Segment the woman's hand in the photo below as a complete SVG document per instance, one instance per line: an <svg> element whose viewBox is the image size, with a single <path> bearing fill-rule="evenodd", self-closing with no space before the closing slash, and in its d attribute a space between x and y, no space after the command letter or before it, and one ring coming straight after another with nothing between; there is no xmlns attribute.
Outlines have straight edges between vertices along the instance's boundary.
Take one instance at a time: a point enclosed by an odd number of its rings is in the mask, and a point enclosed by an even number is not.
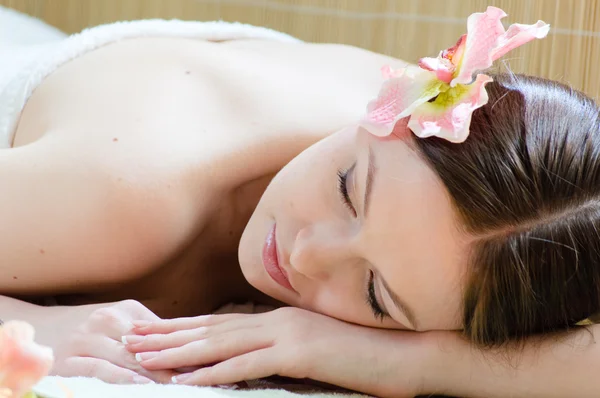
<svg viewBox="0 0 600 398"><path fill-rule="evenodd" d="M261 314L247 315L238 314L214 315L151 322L134 329L135 335L126 336L128 350L136 355L142 366L151 371L189 367L202 367L193 372L177 376L174 381L178 383L196 385L219 385L277 375L295 378L308 378L380 396L413 396L421 392L422 385L420 360L421 334L369 328L346 323L326 316L295 308L288 307Z"/></svg>
<svg viewBox="0 0 600 398"><path fill-rule="evenodd" d="M96 305L90 306L52 308L60 311L58 317L52 320L54 326L46 325L50 332L46 331L44 340L50 340L48 344L54 348L55 363L50 374L69 377L74 376L96 377L110 383L121 384L136 383L169 382L174 373L170 371L151 371L141 367L122 342L122 336L132 332L134 321L160 321L159 317L137 301L127 300L113 304L106 304L101 307Z"/></svg>

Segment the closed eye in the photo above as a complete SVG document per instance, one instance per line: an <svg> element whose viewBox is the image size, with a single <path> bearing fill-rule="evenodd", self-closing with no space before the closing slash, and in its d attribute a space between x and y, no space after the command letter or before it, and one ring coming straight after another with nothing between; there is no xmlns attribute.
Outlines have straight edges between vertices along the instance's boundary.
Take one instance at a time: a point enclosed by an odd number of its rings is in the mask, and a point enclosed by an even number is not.
<svg viewBox="0 0 600 398"><path fill-rule="evenodd" d="M369 278L367 288L367 292L366 299L367 303L371 309L375 318L383 322L384 319L390 316L382 308L379 303L377 299L375 291L374 278L374 272L370 270L369 273Z"/></svg>
<svg viewBox="0 0 600 398"><path fill-rule="evenodd" d="M337 174L338 178L338 189L342 203L349 209L354 217L357 217L357 212L353 204L348 191L348 179L351 172L355 169L356 163L348 169L340 169ZM371 309L375 318L382 321L389 316L382 308L377 299L375 291L374 279L374 275L373 271L370 271L365 297L367 303Z"/></svg>
<svg viewBox="0 0 600 398"><path fill-rule="evenodd" d="M355 167L355 164L351 168L344 170L339 170L337 174L338 176L338 189L342 203L348 208L354 217L357 217L357 212L352 202L348 192L348 177Z"/></svg>

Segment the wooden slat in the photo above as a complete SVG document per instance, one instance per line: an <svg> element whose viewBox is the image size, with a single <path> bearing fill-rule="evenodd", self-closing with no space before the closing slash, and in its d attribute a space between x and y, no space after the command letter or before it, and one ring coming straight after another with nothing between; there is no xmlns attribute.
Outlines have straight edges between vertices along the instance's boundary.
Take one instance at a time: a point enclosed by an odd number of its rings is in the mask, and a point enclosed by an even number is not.
<svg viewBox="0 0 600 398"><path fill-rule="evenodd" d="M511 70L555 79L566 82L600 100L600 0L442 0L0 0L0 5L8 6L40 18L69 33L77 32L86 27L120 20L154 18L176 18L190 20L211 20L220 19L270 27L309 41L345 43L388 54L414 62L420 57L431 55L452 44L466 30L466 17L473 12L483 11L490 2L509 13L508 22L534 23L539 18L551 24L553 29L547 39L529 44L506 57L506 64Z"/></svg>

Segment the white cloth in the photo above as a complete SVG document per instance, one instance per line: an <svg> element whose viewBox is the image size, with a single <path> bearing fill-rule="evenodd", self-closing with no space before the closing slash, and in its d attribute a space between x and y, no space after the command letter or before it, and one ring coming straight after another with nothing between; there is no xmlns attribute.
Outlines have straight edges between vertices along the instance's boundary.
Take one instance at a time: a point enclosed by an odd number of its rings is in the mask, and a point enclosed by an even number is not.
<svg viewBox="0 0 600 398"><path fill-rule="evenodd" d="M170 397L179 398L367 398L367 396L358 394L346 394L331 392L316 392L299 394L280 389L233 390L205 387L198 387L179 385L148 384L144 385L115 385L105 383L97 379L80 377L76 378L65 378L53 376L45 378L33 389L40 398L162 398Z"/></svg>
<svg viewBox="0 0 600 398"><path fill-rule="evenodd" d="M172 20L151 20L118 22L87 29L78 34L66 37L60 32L39 21L15 12L0 7L1 26L6 22L0 33L6 35L0 48L0 148L10 148L21 112L31 94L49 74L65 63L104 45L128 38L149 37L180 37L216 41L232 40L245 38L266 39L290 42L300 41L286 34L265 28L238 23L232 23L220 21L203 22ZM9 31L10 26L17 27L14 31ZM36 31L28 29L25 25L31 26Z"/></svg>

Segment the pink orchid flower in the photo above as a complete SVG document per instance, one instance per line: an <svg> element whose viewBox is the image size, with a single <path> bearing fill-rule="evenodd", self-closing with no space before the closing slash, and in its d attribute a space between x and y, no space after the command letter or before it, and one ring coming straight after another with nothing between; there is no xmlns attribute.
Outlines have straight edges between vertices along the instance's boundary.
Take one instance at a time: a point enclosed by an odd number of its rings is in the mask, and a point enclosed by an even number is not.
<svg viewBox="0 0 600 398"><path fill-rule="evenodd" d="M5 396L13 398L19 398L23 396L41 379L49 373L53 363L53 354L51 348L38 345L34 341L34 329L30 324L19 321L10 321L0 327L0 397Z"/></svg>
<svg viewBox="0 0 600 398"><path fill-rule="evenodd" d="M467 34L462 36L454 46L441 52L437 58L422 58L416 66L412 65L396 70L386 66L382 71L386 79L377 98L369 103L366 117L359 123L372 134L382 137L390 135L399 120L409 116L408 127L417 136L421 138L436 136L454 143L464 142L468 136L472 112L489 102L485 85L493 80L490 76L475 73L489 68L495 60L512 50L536 38L543 38L549 33L549 25L540 20L534 25L512 24L506 32L500 20L508 14L498 8L490 6L484 13L475 13L469 16Z"/></svg>

